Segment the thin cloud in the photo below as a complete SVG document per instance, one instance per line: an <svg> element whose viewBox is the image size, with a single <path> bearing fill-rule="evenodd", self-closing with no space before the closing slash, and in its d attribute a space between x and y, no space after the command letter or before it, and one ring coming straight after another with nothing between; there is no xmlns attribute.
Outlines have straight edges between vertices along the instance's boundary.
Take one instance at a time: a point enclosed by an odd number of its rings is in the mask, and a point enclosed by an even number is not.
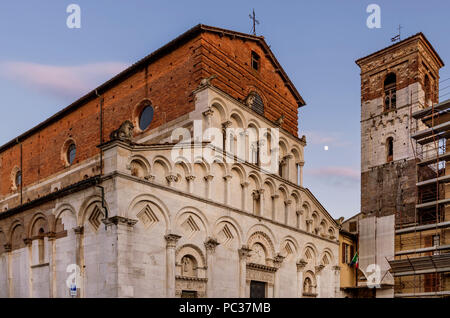
<svg viewBox="0 0 450 318"><path fill-rule="evenodd" d="M328 166L330 167L314 168L309 170L305 169L305 174L322 180L333 185L357 185L360 181L360 170L349 167L333 166Z"/></svg>
<svg viewBox="0 0 450 318"><path fill-rule="evenodd" d="M27 62L12 61L0 63L0 75L8 79L35 90L60 97L71 98L87 92L99 84L103 81L125 69L128 65L118 62L104 62L70 66L61 66L49 65Z"/></svg>

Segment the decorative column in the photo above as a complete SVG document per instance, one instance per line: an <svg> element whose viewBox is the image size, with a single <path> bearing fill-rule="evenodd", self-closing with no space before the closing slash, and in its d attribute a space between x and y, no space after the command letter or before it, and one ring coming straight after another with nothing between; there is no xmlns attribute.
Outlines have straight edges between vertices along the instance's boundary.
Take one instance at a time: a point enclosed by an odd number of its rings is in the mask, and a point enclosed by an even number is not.
<svg viewBox="0 0 450 318"><path fill-rule="evenodd" d="M301 227L301 216L303 213L303 211L302 210L298 210L296 211L297 221L297 228L300 229Z"/></svg>
<svg viewBox="0 0 450 318"><path fill-rule="evenodd" d="M222 127L223 141L223 148L224 152L227 152L228 149L227 144L227 128L231 126L232 122L230 121L226 121L222 123Z"/></svg>
<svg viewBox="0 0 450 318"><path fill-rule="evenodd" d="M276 207L277 199L279 198L279 194L275 194L271 196L272 200L272 215L271 217L274 222L276 218Z"/></svg>
<svg viewBox="0 0 450 318"><path fill-rule="evenodd" d="M303 161L298 163L300 168L300 173L299 171L300 177L299 175L300 182L299 182L301 187L303 187L303 169L305 162Z"/></svg>
<svg viewBox="0 0 450 318"><path fill-rule="evenodd" d="M84 259L83 254L84 254L83 247L83 242L84 226L78 226L73 229L75 233L76 237L76 246L75 257L76 265L78 265L80 270L80 275L81 279L79 288L78 286L76 288L80 290L79 297L83 298L85 294L85 291L83 287L85 286L84 282L85 276Z"/></svg>
<svg viewBox="0 0 450 318"><path fill-rule="evenodd" d="M276 255L273 261L275 269L276 267L277 269L277 270L274 274L274 292L273 297L275 298L279 298L279 291L280 287L279 278L280 274L279 273L282 263L285 257L284 257L279 254L277 255Z"/></svg>
<svg viewBox="0 0 450 318"><path fill-rule="evenodd" d="M12 245L10 244L4 244L4 249L6 254L7 252L7 274L8 294L11 299L12 298L14 297L13 292L13 286L12 282L13 276L12 261L12 257L11 253L12 249Z"/></svg>
<svg viewBox="0 0 450 318"><path fill-rule="evenodd" d="M194 181L196 177L197 176L191 175L189 176L186 177L186 178L188 185L188 192L192 194L194 191Z"/></svg>
<svg viewBox="0 0 450 318"><path fill-rule="evenodd" d="M27 266L28 272L28 289L29 297L33 299L33 278L32 273L33 257L32 253L33 249L32 245L32 239L28 238L23 239L23 240L27 250L28 250L28 262ZM38 249L37 245L35 249Z"/></svg>
<svg viewBox="0 0 450 318"><path fill-rule="evenodd" d="M302 259L296 263L297 267L297 284L298 288L297 295L300 299L301 298L303 297L303 271L307 263L304 259Z"/></svg>
<svg viewBox="0 0 450 318"><path fill-rule="evenodd" d="M203 178L206 180L206 197L207 199L211 199L211 191L212 186L211 184L214 177L213 175L208 175Z"/></svg>
<svg viewBox="0 0 450 318"><path fill-rule="evenodd" d="M264 190L266 189L260 189L258 190L259 194L259 208L258 215L261 216L263 215L264 211L265 198L264 194L265 192Z"/></svg>
<svg viewBox="0 0 450 318"><path fill-rule="evenodd" d="M324 267L324 265L317 265L319 266L315 266L316 285L316 290L317 298L320 298L321 296L321 282L320 280L321 276L321 272Z"/></svg>
<svg viewBox="0 0 450 318"><path fill-rule="evenodd" d="M214 258L215 250L216 248L219 244L216 239L209 237L204 244L206 249L207 263L207 287L206 294L208 298L213 298L214 296L214 282L213 284L214 278Z"/></svg>
<svg viewBox="0 0 450 318"><path fill-rule="evenodd" d="M287 226L289 219L289 212L290 206L292 202L292 200L290 199L284 201L285 211L284 220L284 222Z"/></svg>
<svg viewBox="0 0 450 318"><path fill-rule="evenodd" d="M258 203L260 198L260 194L258 190L254 190L252 193L253 205L253 209L252 214L257 215L258 215Z"/></svg>
<svg viewBox="0 0 450 318"><path fill-rule="evenodd" d="M245 181L242 184L241 182L242 192L242 197L241 199L242 205L241 209L245 211L246 209L247 211L246 201L247 203L247 189L249 185L249 182Z"/></svg>
<svg viewBox="0 0 450 318"><path fill-rule="evenodd" d="M246 297L245 293L246 287L246 271L247 261L250 255L251 249L250 249L245 245L243 245L241 249L238 250L239 256L239 296L240 298L244 298Z"/></svg>
<svg viewBox="0 0 450 318"><path fill-rule="evenodd" d="M290 165L289 167L290 160L294 157L290 154L284 156L282 161L284 164L284 173L285 171L284 179L289 180L290 180Z"/></svg>
<svg viewBox="0 0 450 318"><path fill-rule="evenodd" d="M52 232L48 233L49 255L49 262L50 292L50 298L55 298L56 296L56 263L55 261L56 249L55 232Z"/></svg>
<svg viewBox="0 0 450 318"><path fill-rule="evenodd" d="M224 205L229 205L231 202L231 194L230 185L230 181L232 177L232 175L227 175L223 177L225 184Z"/></svg>
<svg viewBox="0 0 450 318"><path fill-rule="evenodd" d="M333 267L335 278L335 286L334 291L335 289L334 297L339 297L340 291L340 266L335 266Z"/></svg>
<svg viewBox="0 0 450 318"><path fill-rule="evenodd" d="M209 129L212 125L212 117L214 112L212 108L208 106L207 110L202 113L203 115L206 119L206 128L204 129L208 132L205 135L205 141L211 141L211 137Z"/></svg>
<svg viewBox="0 0 450 318"><path fill-rule="evenodd" d="M165 236L166 242L166 297L171 298L175 298L175 278L176 274L175 269L175 259L176 245L181 236L174 234L169 234Z"/></svg>

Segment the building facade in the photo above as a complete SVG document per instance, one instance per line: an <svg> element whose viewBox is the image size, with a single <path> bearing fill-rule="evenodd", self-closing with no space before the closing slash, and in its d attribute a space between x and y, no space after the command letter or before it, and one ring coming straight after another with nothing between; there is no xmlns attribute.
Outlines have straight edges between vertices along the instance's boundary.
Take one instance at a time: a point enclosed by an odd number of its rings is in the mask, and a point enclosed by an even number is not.
<svg viewBox="0 0 450 318"><path fill-rule="evenodd" d="M263 38L200 24L143 59L38 126L0 148L0 297L70 297L69 288L75 284L78 297L340 297L338 225L302 182L306 138L297 136L298 107L306 105Z"/></svg>
<svg viewBox="0 0 450 318"><path fill-rule="evenodd" d="M379 266L381 279L376 292L376 297L439 296L435 288L444 283L412 277L411 273L421 268L411 269L407 278L406 270L399 274L399 267L402 261L408 263L411 257L425 256L418 250L442 245L431 242L434 233L422 232L420 226L431 223L440 224L444 219L444 202L437 204L438 198L445 198L444 188L434 181L436 173L444 174L446 157L439 157L440 164L444 167L436 166L436 151L442 145L445 153L446 136L441 135L434 139L418 143L416 137L429 128L430 124L418 119L420 114L439 102L439 70L445 65L430 43L421 32L395 44L356 61L361 70L361 215L358 221L359 248L361 263L361 269L367 278L370 274L365 270L373 264ZM428 268L429 274L435 277L435 269ZM425 289L435 292L426 294Z"/></svg>

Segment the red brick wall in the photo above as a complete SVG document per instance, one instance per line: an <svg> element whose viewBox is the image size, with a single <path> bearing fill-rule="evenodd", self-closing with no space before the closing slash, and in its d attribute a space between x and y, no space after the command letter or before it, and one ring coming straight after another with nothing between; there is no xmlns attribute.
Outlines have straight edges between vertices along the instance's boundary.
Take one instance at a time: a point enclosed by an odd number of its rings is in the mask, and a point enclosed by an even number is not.
<svg viewBox="0 0 450 318"><path fill-rule="evenodd" d="M254 87L262 94L266 103L265 107L266 117L271 120L277 120L283 112L286 116L283 127L297 136L297 103L257 43L250 41L245 42L237 38L221 37L212 33L204 32L150 64L137 70L133 74L105 92L101 92L104 99L103 141L107 141L111 132L119 127L121 123L128 119L134 121L135 107L145 98L150 99L155 109L154 119L149 129L153 129L195 109L192 92L198 87L200 80L210 74L217 74L218 78L212 83L235 98L243 100ZM67 169L62 158L62 148L69 138L74 140L77 146L76 165L99 154L100 132L100 98L94 98L61 119L43 128L22 142L23 152L23 186L25 187L44 180ZM20 167L20 146L16 145L0 153L0 196L10 195L12 186L11 173L15 166ZM253 72L250 65L252 49L261 56L261 72ZM81 180L71 180L72 183Z"/></svg>

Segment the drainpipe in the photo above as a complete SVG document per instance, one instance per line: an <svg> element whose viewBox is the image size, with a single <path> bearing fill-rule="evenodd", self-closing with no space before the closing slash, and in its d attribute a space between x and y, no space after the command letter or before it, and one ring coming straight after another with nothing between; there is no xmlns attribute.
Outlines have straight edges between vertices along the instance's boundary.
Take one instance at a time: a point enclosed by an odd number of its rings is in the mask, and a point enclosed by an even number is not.
<svg viewBox="0 0 450 318"><path fill-rule="evenodd" d="M95 186L101 190L102 206L103 210L105 214L105 218L107 221L108 217L108 210L105 203L105 191L104 187L100 185L102 181L101 182L101 178L103 175L103 151L104 150L100 149L100 178L98 179L98 183L100 183ZM98 92L96 88L95 93L100 100L100 125L99 129L100 141L100 146L103 142L103 105L104 99ZM105 230L107 226L105 223Z"/></svg>

